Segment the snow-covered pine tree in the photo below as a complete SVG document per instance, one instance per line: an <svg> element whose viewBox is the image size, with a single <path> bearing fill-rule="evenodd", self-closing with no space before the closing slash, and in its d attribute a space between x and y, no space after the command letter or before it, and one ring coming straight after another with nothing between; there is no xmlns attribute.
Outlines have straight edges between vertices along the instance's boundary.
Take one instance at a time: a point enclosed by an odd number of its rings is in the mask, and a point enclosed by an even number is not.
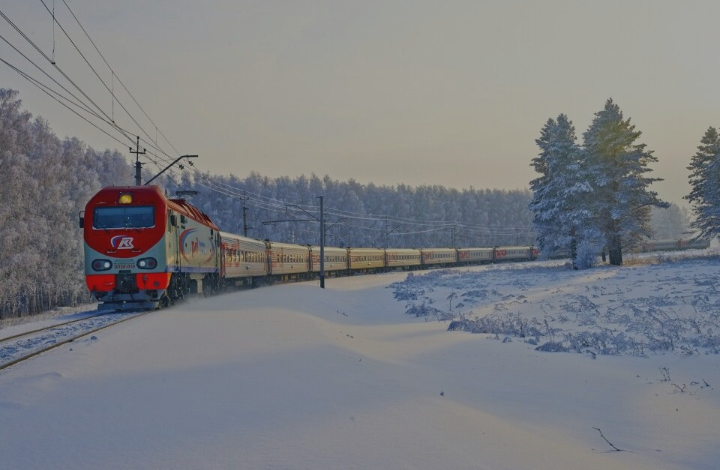
<svg viewBox="0 0 720 470"><path fill-rule="evenodd" d="M568 250L569 246L565 241L570 233L563 233L563 229L560 225L560 212L558 206L559 191L557 180L562 178L562 172L558 174L552 170L553 163L568 155L568 150L575 147L574 128L564 135L566 141L558 141L558 129L559 125L554 119L550 118L541 130L540 138L536 139L536 143L541 151L539 155L533 159L531 165L540 176L530 182L530 187L533 192L533 198L529 206L533 216L533 225L537 235L538 248L544 257L554 256L560 249Z"/></svg>
<svg viewBox="0 0 720 470"><path fill-rule="evenodd" d="M630 119L624 120L622 112L612 99L608 99L603 110L595 114L595 118L584 135L584 149L593 188L593 202L597 206L593 210L597 218L597 226L604 236L608 251L610 264L622 265L622 245L633 245L640 237L651 235L650 216L651 207L668 207L668 203L661 201L656 193L648 189L649 185L662 179L646 177L651 170L647 164L658 161L644 144L635 143L642 133L630 124Z"/></svg>
<svg viewBox="0 0 720 470"><path fill-rule="evenodd" d="M586 238L591 241L594 237L587 230L590 225L588 221L592 216L585 206L592 188L585 179L585 171L580 159L581 151L577 145L574 127L565 114L560 114L556 120L549 119L541 131L541 137L535 141L541 150L540 154L532 160L532 166L541 176L530 182L533 198L529 206L533 216L533 223L537 236L538 245L543 256L548 257L569 253L576 267L578 240ZM585 268L587 263L581 263Z"/></svg>
<svg viewBox="0 0 720 470"><path fill-rule="evenodd" d="M720 233L720 185L716 182L720 181L720 136L715 128L710 127L702 138L696 154L691 158L689 180L691 187L691 192L684 198L691 203L695 218L690 227L697 229L702 237L717 237Z"/></svg>

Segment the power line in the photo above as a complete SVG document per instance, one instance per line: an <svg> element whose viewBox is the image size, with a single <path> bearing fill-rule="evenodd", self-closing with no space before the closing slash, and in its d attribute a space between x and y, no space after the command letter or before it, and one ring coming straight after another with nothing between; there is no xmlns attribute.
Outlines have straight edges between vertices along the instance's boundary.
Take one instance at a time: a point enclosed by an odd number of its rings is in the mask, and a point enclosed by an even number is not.
<svg viewBox="0 0 720 470"><path fill-rule="evenodd" d="M113 91L101 77L65 29L53 14L46 4L44 0L40 0L40 1L46 9L48 13L52 15L54 23L58 25L63 33L100 82L110 94L118 103L128 116L138 127L147 138L152 142L152 138L139 122L135 118L115 95ZM159 152L164 154L169 157L167 153L155 143L155 147ZM77 18L70 9L71 13L77 22ZM114 75L114 70L108 65L108 67ZM106 64L107 62L102 54L100 54ZM80 25L82 30L87 34L86 30ZM91 43L97 48L92 40L90 40ZM114 119L110 118L110 120L114 123Z"/></svg>
<svg viewBox="0 0 720 470"><path fill-rule="evenodd" d="M21 51L0 33L0 38L14 50L46 76L76 100L75 101L74 105L83 108L87 113L91 114L97 118L102 120L101 116L86 105L74 94L50 75L31 59ZM59 93L55 92L58 96L62 96ZM64 96L63 99L68 100Z"/></svg>
<svg viewBox="0 0 720 470"><path fill-rule="evenodd" d="M173 145L147 113L134 96L129 90L109 63L101 52L69 5L66 0L63 0L63 2L85 35L102 59L103 61L111 72L113 77L117 80L126 92L148 120L160 134L175 152L179 155L180 153ZM113 93L111 92L113 98L117 99ZM163 152L163 153L169 157L167 153Z"/></svg>
<svg viewBox="0 0 720 470"><path fill-rule="evenodd" d="M53 99L85 121L112 139L123 145L123 142L111 135L67 105L51 94L55 92L25 73L3 59L1 57L0 60L2 62L19 74Z"/></svg>
<svg viewBox="0 0 720 470"><path fill-rule="evenodd" d="M73 109L68 106L68 104L76 107L106 124L108 124L112 129L119 130L123 136L129 135L129 131L110 121L104 118L85 104L82 100L51 76L41 67L21 51L6 38L0 34L0 38L15 51L63 90L73 98L71 99L49 86L43 83L28 73L21 70L4 59L0 59L6 65L38 88L82 119L106 135L120 144L124 146L124 143ZM159 158L155 153L149 152L152 156ZM150 159L154 164L158 165L157 162ZM63 99L66 103L59 101Z"/></svg>
<svg viewBox="0 0 720 470"><path fill-rule="evenodd" d="M6 21L44 58L71 84L75 87L86 100L93 105L98 112L93 110L79 98L62 85L5 38L2 39L28 61L76 100L73 104L118 131L122 136L131 141L133 133L117 124L87 93L58 66L56 62L49 57L21 30L7 15L0 11L0 15ZM69 102L73 102L48 86L31 77L30 74L20 72L18 68L11 66L8 62L4 61L7 65L37 86L43 87L47 95L49 91ZM150 156L167 162L171 159L167 153L150 140L141 139L144 143L167 156L160 156L153 152L147 152ZM69 36L57 19L53 17L54 23L58 24L78 52L107 89L107 85L100 78L95 70ZM142 131L150 139L148 134L123 106L128 115ZM117 141L119 140L114 138L84 117L80 116L81 118ZM160 164L152 158L148 159L160 169ZM41 0L46 9L50 11L46 4Z"/></svg>
<svg viewBox="0 0 720 470"><path fill-rule="evenodd" d="M95 106L95 108L109 120L111 120L109 116L103 111L101 107L90 98L60 67L49 57L9 18L0 10L0 15L43 57L70 83L91 103ZM116 127L126 138L131 139L131 137L123 132L119 127Z"/></svg>

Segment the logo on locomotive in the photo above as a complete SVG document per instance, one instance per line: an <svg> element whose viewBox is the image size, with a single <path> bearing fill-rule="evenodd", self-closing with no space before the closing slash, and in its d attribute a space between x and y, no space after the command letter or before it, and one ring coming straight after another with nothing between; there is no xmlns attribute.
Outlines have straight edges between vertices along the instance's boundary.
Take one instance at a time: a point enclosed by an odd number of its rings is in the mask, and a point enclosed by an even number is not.
<svg viewBox="0 0 720 470"><path fill-rule="evenodd" d="M186 248L187 239L197 231L193 228L185 231L180 236L180 250L183 257L186 261L191 262L190 258L195 256L197 254L208 253L208 258L201 262L208 262L213 258L214 252L214 247L211 241L207 244L199 239L196 234L194 240L190 239L190 247L189 254Z"/></svg>
<svg viewBox="0 0 720 470"><path fill-rule="evenodd" d="M124 235L119 235L112 238L110 242L112 247L119 250L124 249L135 249L133 244L134 238L132 237L128 237Z"/></svg>

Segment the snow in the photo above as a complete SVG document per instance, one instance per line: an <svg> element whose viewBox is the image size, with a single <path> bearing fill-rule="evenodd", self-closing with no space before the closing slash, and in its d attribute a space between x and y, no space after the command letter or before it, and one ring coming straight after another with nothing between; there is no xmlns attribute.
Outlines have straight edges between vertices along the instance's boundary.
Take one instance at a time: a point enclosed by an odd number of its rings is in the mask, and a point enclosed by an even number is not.
<svg viewBox="0 0 720 470"><path fill-rule="evenodd" d="M637 265L575 272L553 262L511 264L405 274L401 273L328 279L324 291L314 282L279 285L192 301L120 324L0 372L0 451L4 468L21 469L370 469L716 469L720 464L720 393L720 357L705 340L716 319L719 257L678 260L666 255L656 264L638 261ZM461 315L468 325L484 317L502 319L509 314L525 325L550 325L554 340L569 347L569 352L542 352L535 349L551 339L545 334L518 336L511 325L504 334L448 331L451 301L453 315ZM600 350L593 345L578 347L571 334L623 332L636 341L646 338L642 352L635 347ZM660 332L648 312L658 318L673 318L664 332L675 339L674 349L650 349L649 337ZM429 316L415 317L404 312L422 305ZM638 315L648 328L642 329L627 316ZM595 428L622 452L613 451Z"/></svg>

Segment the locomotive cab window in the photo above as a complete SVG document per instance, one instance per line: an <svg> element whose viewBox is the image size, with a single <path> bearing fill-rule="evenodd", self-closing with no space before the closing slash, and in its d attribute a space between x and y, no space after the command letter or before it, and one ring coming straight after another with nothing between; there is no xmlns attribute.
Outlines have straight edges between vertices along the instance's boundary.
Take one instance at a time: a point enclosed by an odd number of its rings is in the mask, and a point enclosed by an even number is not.
<svg viewBox="0 0 720 470"><path fill-rule="evenodd" d="M93 228L100 229L150 228L155 226L154 207L150 206L125 206L121 207L103 207L95 208L93 214Z"/></svg>

